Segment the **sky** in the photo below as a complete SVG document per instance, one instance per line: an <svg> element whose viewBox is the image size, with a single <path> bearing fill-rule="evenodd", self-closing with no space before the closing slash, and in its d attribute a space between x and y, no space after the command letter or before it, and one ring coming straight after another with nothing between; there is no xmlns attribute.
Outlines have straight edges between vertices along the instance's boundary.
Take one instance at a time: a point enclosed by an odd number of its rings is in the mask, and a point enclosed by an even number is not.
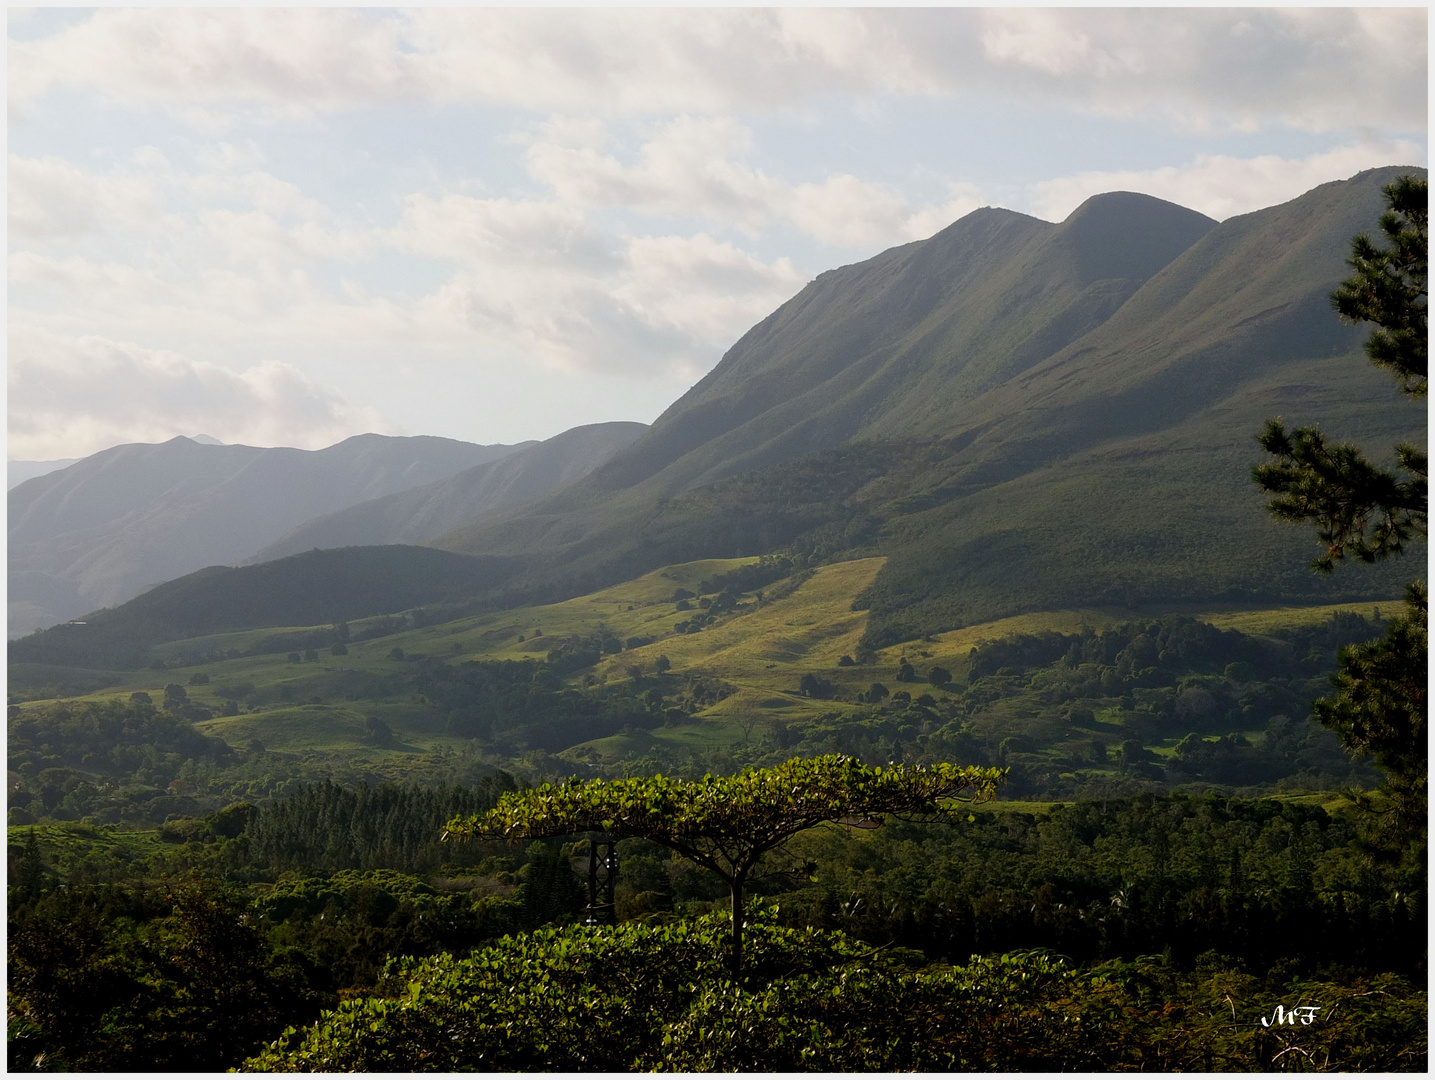
<svg viewBox="0 0 1435 1080"><path fill-rule="evenodd" d="M650 422L717 363L736 339L822 272L931 235L970 211L990 204L1058 222L1094 193L1139 190L1225 220L1376 166L1427 164L1427 14L1425 9L664 8L192 9L8 9L7 240L8 458L31 461L84 456L112 445L203 433L225 442L319 448L365 431L507 444L613 419Z"/></svg>

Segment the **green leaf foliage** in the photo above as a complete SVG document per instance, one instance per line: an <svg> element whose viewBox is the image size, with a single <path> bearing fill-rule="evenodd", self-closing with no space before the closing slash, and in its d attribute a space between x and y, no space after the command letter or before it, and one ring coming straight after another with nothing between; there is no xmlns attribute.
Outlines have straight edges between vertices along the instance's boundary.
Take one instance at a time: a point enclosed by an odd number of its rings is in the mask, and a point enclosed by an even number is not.
<svg viewBox="0 0 1435 1080"><path fill-rule="evenodd" d="M508 838L562 836L587 831L639 837L671 849L721 877L731 889L730 967L736 979L743 969L744 888L761 857L799 833L828 821L875 827L885 815L921 815L939 817L951 809L953 800L975 801L993 796L1005 773L999 769L951 765L869 767L852 758L834 755L811 759L794 759L771 769L749 769L737 775L688 781L662 777L586 782L579 780L506 794L489 814L450 821L449 831L457 836L494 835Z"/></svg>
<svg viewBox="0 0 1435 1080"><path fill-rule="evenodd" d="M1428 709L1428 598L1424 581L1410 585L1405 614L1391 622L1385 637L1342 649L1339 670L1333 679L1335 693L1314 703L1317 720L1337 733L1353 755L1373 758L1386 773L1385 795L1389 804L1382 808L1382 841L1388 855L1398 850L1406 842L1413 842L1417 858L1423 855L1427 833L1428 750L1426 728Z"/></svg>
<svg viewBox="0 0 1435 1080"><path fill-rule="evenodd" d="M572 927L509 938L466 959L448 956L391 964L380 996L350 999L302 1032L292 1029L244 1067L263 1071L845 1071L1194 1069L1279 1070L1315 1063L1337 1068L1420 1069L1425 1059L1423 994L1396 976L1343 984L1247 977L1212 965L1182 977L1153 957L1080 971L1041 951L972 959L965 967L912 970L901 956L886 956L837 933L777 928L768 915L749 926L752 960L746 986L724 979L721 923L714 918L660 925L632 923L610 928ZM1268 1033L1258 1022L1276 1003L1318 1002L1330 1012L1323 1026Z"/></svg>
<svg viewBox="0 0 1435 1080"><path fill-rule="evenodd" d="M1001 770L953 765L869 767L851 758L834 755L815 759L794 759L772 769L750 770L734 776L687 781L660 776L610 781L577 780L505 794L487 815L453 819L448 828L454 835L495 835L509 838L569 835L589 831L636 836L667 846L729 880L748 871L760 856L796 834L821 823L849 819L880 819L885 815L938 815L955 799L991 798L1002 777Z"/></svg>

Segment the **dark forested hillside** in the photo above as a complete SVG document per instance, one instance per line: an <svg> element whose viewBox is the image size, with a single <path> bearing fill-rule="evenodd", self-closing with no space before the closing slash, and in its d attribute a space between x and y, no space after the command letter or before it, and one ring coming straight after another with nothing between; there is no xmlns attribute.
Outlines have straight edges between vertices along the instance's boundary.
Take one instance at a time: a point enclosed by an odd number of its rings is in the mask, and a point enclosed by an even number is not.
<svg viewBox="0 0 1435 1080"><path fill-rule="evenodd" d="M10 644L11 663L143 667L149 663L149 648L156 643L227 631L266 627L306 627L410 608L441 600L451 600L489 591L511 571L508 560L468 557L421 547L395 545L314 551L250 567L215 566L161 585L118 607L95 612L83 621L57 626Z"/></svg>

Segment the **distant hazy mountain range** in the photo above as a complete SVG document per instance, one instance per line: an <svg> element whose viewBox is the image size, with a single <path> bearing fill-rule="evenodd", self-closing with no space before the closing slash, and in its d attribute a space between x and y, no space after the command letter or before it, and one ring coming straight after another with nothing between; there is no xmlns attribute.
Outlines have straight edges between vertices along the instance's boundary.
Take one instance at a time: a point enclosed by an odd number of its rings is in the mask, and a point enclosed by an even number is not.
<svg viewBox="0 0 1435 1080"><path fill-rule="evenodd" d="M1383 208L1381 186L1413 168L1386 168L1320 187L1293 201L1219 223L1168 202L1124 192L1094 197L1057 225L1001 209L977 210L932 237L823 274L742 337L718 365L650 427L599 424L521 448L453 449L440 463L399 471L371 460L338 479L310 482L295 456L265 467L263 483L175 477L142 490L119 461L197 452L197 446L117 447L113 484L99 483L103 454L11 492L11 599L28 579L74 590L52 609L77 613L188 569L352 544L426 544L487 559L466 585L490 604L561 599L674 562L793 549L819 557L884 554L888 562L860 602L870 607L869 640L884 643L1017 612L1081 606L1159 607L1257 600L1309 601L1397 595L1410 566L1350 567L1327 579L1310 574L1311 531L1273 524L1249 475L1260 454L1253 436L1273 414L1382 451L1402 439L1426 441L1425 415L1362 356L1367 329L1340 324L1327 297L1344 277L1351 236L1374 229Z"/></svg>
<svg viewBox="0 0 1435 1080"><path fill-rule="evenodd" d="M80 460L73 459L35 460L17 460L7 462L7 491L30 479L63 469Z"/></svg>
<svg viewBox="0 0 1435 1080"><path fill-rule="evenodd" d="M302 524L246 561L260 562L310 550L362 545L421 544L451 530L479 521L490 512L571 484L627 447L645 431L647 426L627 421L577 427L540 443L528 444L503 457L471 468L449 477L354 505Z"/></svg>
<svg viewBox="0 0 1435 1080"><path fill-rule="evenodd" d="M547 490L550 485L575 479L644 429L640 424L616 424L576 430L543 443L485 446L432 437L358 436L320 451L207 444L181 437L159 445L133 444L116 447L17 485L9 494L9 601L12 636L124 601L148 587L204 567L248 561L310 520L447 479L455 482L442 493L453 505L471 508L470 522L490 507ZM425 510L421 499L405 508L410 517L385 538L383 523L360 513L354 520L357 533L332 524L325 531L334 546L429 538L458 522L445 518L442 506ZM501 474L470 474L514 456L519 458ZM428 535L417 524L427 514L438 522Z"/></svg>
<svg viewBox="0 0 1435 1080"><path fill-rule="evenodd" d="M54 472L74 464L83 459L77 458L38 461L12 460L7 463L7 490L12 489L27 480ZM192 436L193 441L202 445L220 446L225 444L211 436L200 434Z"/></svg>

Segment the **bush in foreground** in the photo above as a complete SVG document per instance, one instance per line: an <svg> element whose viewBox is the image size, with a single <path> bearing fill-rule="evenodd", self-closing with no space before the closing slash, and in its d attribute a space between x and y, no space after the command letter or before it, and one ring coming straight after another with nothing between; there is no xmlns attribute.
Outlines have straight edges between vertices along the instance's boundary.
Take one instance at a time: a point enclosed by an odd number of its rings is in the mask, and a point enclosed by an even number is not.
<svg viewBox="0 0 1435 1080"><path fill-rule="evenodd" d="M960 968L913 968L914 954L890 956L833 932L778 928L768 912L748 926L749 965L740 984L727 974L724 919L594 928L572 926L509 938L462 959L450 956L392 961L378 996L348 1000L303 1032L290 1031L244 1067L270 1071L791 1071L1022 1070L1424 1070L1425 996L1399 977L1384 976L1342 984L1305 981L1265 984L1253 976L1227 971L1218 956L1192 974L1175 974L1154 957L1079 971L1042 952L980 959ZM1319 1005L1313 1024L1261 1026L1277 1006Z"/></svg>

